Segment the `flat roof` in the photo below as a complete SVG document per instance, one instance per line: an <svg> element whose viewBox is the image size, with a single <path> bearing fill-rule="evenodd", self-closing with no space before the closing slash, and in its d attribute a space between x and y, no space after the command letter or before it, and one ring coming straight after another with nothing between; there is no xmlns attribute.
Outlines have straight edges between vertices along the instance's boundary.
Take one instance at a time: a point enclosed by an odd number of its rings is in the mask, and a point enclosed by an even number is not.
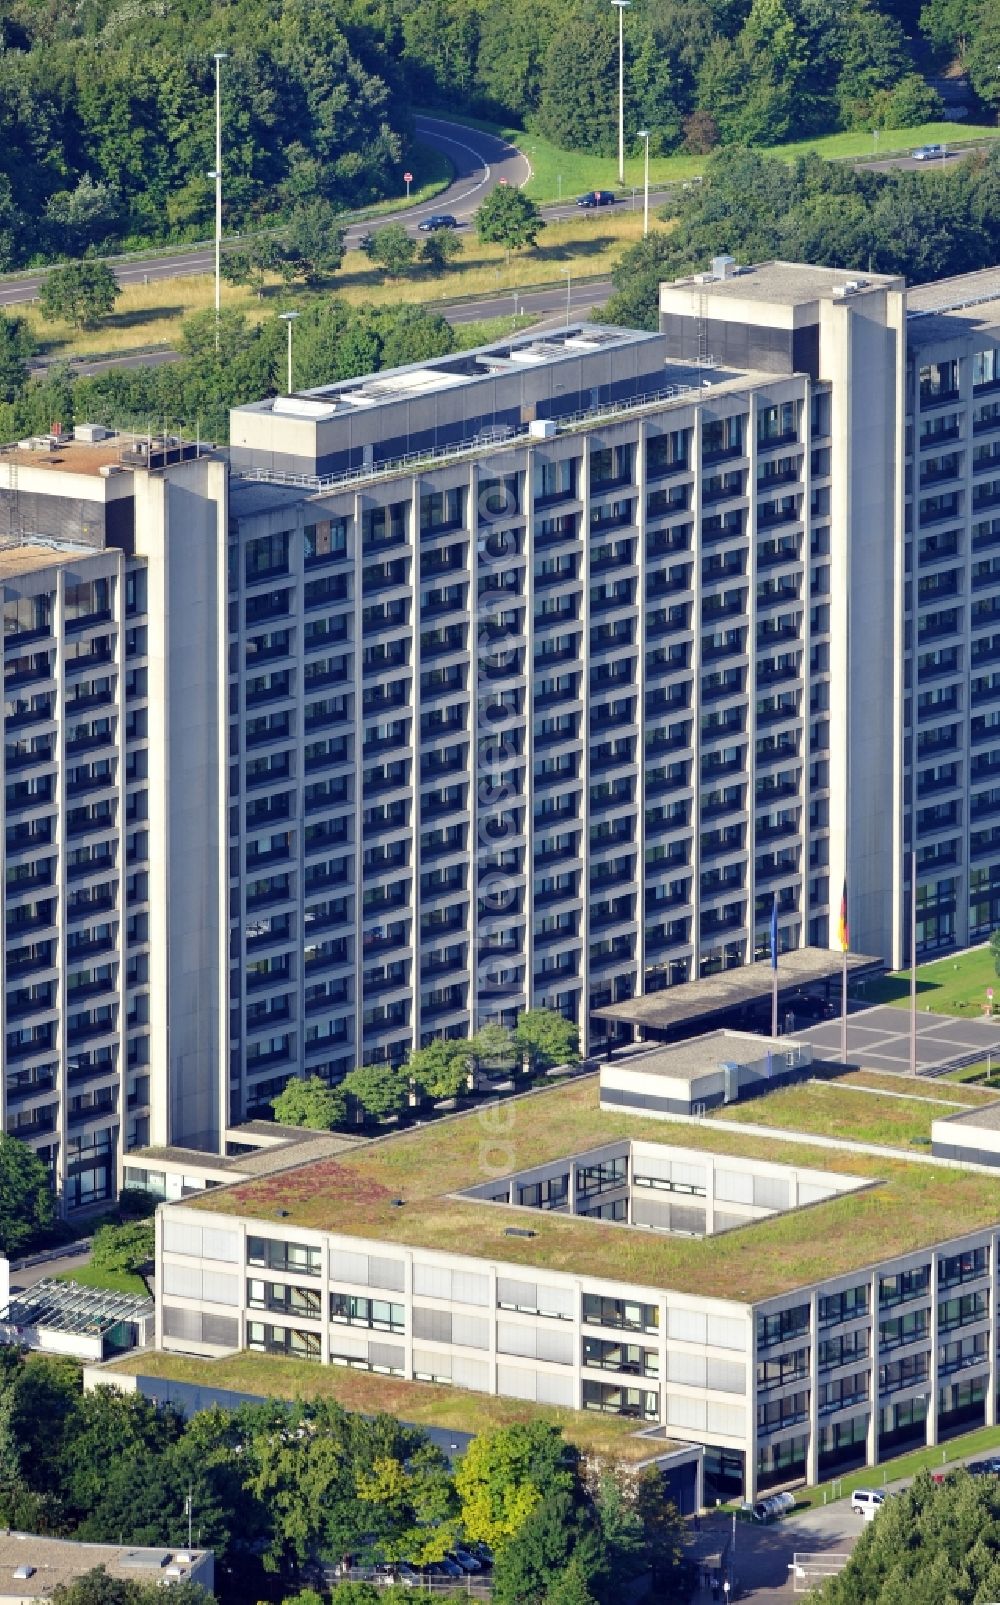
<svg viewBox="0 0 1000 1605"><path fill-rule="evenodd" d="M329 1398L349 1412L374 1415L388 1411L407 1425L426 1431L447 1453L465 1447L465 1440L483 1432L523 1422L542 1421L557 1428L584 1453L633 1466L672 1454L697 1452L698 1445L677 1442L633 1418L535 1403L506 1396L484 1394L446 1384L429 1383L337 1366L248 1351L212 1358L152 1350L132 1353L106 1364L103 1372L135 1376L148 1383L174 1383L233 1393L232 1405L254 1398L304 1399ZM141 1388L147 1396L170 1397L169 1387ZM181 1409L191 1409L187 1399L177 1399ZM207 1407L209 1399L193 1407Z"/></svg>
<svg viewBox="0 0 1000 1605"><path fill-rule="evenodd" d="M299 1167L278 1177L223 1186L183 1204L196 1212L258 1220L274 1234L293 1236L297 1228L535 1268L745 1302L771 1298L826 1276L844 1275L1000 1222L995 1177L957 1166L935 1165L922 1155L869 1153L845 1140L819 1146L806 1133L791 1135L776 1122L773 1136L766 1131L773 1092L752 1101L754 1129L730 1130L718 1122L659 1119L600 1109L598 1077L591 1075L505 1103L499 1153L478 1109L378 1140L351 1153ZM508 1237L505 1228L525 1225L524 1209L455 1196L484 1178L484 1142L494 1174L524 1170L622 1139L856 1175L880 1184L704 1239L681 1237L547 1211L531 1212L532 1238ZM858 1124L872 1116L879 1100L892 1104L891 1094L851 1092L849 1105ZM818 1106L812 1125L817 1136L828 1134L827 1112Z"/></svg>
<svg viewBox="0 0 1000 1605"><path fill-rule="evenodd" d="M857 293L903 287L902 277L839 269L775 259L755 264L731 268L726 278L714 278L707 270L705 275L688 276L663 285L663 289L692 288L713 298L746 299L779 304L807 305L821 299L832 300L834 291L852 283L858 287Z"/></svg>
<svg viewBox="0 0 1000 1605"><path fill-rule="evenodd" d="M614 1065L642 1075L660 1076L689 1081L721 1068L727 1062L751 1063L763 1059L769 1051L783 1055L798 1045L794 1037L770 1038L747 1032L718 1030L697 1037L614 1060Z"/></svg>
<svg viewBox="0 0 1000 1605"><path fill-rule="evenodd" d="M651 1029L663 1029L704 1018L770 996L773 972L770 958L748 964L632 999L600 1007L592 1011L595 1018L617 1021ZM778 977L779 994L834 978L841 974L843 955L828 950L809 946L779 954ZM881 959L848 952L847 966L850 973L884 967Z"/></svg>
<svg viewBox="0 0 1000 1605"><path fill-rule="evenodd" d="M962 1125L974 1128L994 1130L1000 1129L1000 1099L998 1101L980 1108L970 1109L963 1112L952 1113L949 1117L949 1125Z"/></svg>
<svg viewBox="0 0 1000 1605"><path fill-rule="evenodd" d="M1000 300L1000 266L984 269L911 287L907 293L908 314L943 313Z"/></svg>
<svg viewBox="0 0 1000 1605"><path fill-rule="evenodd" d="M242 1155L210 1155L203 1151L173 1146L149 1147L129 1151L128 1163L139 1168L155 1164L156 1160L189 1166L192 1174L205 1170L212 1172L231 1172L236 1176L264 1177L352 1150L369 1142L370 1138L343 1132L321 1132L271 1125L265 1137L258 1131L247 1131L246 1139L261 1143ZM227 1132L227 1142L241 1142L239 1127ZM253 1123L263 1127L267 1122Z"/></svg>
<svg viewBox="0 0 1000 1605"><path fill-rule="evenodd" d="M79 561L92 556L101 549L79 544L51 544L41 541L28 539L24 541L0 545L0 581L10 580L48 568Z"/></svg>
<svg viewBox="0 0 1000 1605"><path fill-rule="evenodd" d="M47 1599L58 1585L67 1586L87 1572L102 1567L112 1576L143 1583L160 1579L176 1583L197 1579L197 1570L207 1551L89 1543L0 1529L0 1597ZM29 1577L18 1568L34 1568Z"/></svg>
<svg viewBox="0 0 1000 1605"><path fill-rule="evenodd" d="M66 437L50 449L42 447L35 449L23 448L18 445L6 445L0 448L0 469L6 464L42 469L57 474L79 474L99 476L103 467L121 467L121 452L131 444L131 437L117 436L95 444ZM122 472L131 472L131 466L125 465Z"/></svg>
<svg viewBox="0 0 1000 1605"><path fill-rule="evenodd" d="M601 350L662 341L660 333L580 322L562 331L526 331L523 335L435 359L362 375L296 393L289 397L268 397L232 408L232 413L260 412L318 422L345 417L392 402L415 399L421 396L483 380L593 354Z"/></svg>

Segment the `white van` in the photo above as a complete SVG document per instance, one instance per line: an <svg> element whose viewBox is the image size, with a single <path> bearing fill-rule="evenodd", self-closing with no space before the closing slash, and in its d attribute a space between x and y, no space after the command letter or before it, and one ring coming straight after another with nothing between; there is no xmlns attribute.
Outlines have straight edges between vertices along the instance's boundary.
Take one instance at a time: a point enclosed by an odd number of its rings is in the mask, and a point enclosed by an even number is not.
<svg viewBox="0 0 1000 1605"><path fill-rule="evenodd" d="M869 1489L855 1489L851 1495L851 1508L853 1513L862 1515L866 1521L871 1520L881 1507L884 1502L885 1495L882 1491Z"/></svg>

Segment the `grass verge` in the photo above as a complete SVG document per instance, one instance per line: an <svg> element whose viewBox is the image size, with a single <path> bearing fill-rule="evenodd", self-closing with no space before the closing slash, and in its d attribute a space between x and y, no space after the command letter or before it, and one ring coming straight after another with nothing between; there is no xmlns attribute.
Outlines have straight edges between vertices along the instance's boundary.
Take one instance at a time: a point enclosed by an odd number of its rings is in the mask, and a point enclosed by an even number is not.
<svg viewBox="0 0 1000 1605"><path fill-rule="evenodd" d="M460 120L501 135L525 154L532 166L532 175L525 187L526 193L541 204L570 200L590 189L607 188L622 192L618 182L617 158L564 150L532 132L464 116ZM928 143L953 144L960 141L996 139L1000 134L998 127L950 122L934 122L907 129L882 130L877 145L870 130L841 132L791 144L763 148L762 154L790 161L812 151L829 160L856 160L906 152ZM681 183L703 173L707 158L682 153L650 160L651 185ZM626 153L624 192L631 198L632 187L637 190L640 207L643 181L643 154L640 142Z"/></svg>
<svg viewBox="0 0 1000 1605"><path fill-rule="evenodd" d="M417 270L401 279L387 280L362 252L349 251L339 272L317 288L320 294L334 295L356 306L397 306L403 302L440 307L473 296L510 295L512 311L514 293L530 286L566 283L561 270L568 268L575 283L578 276L607 276L625 248L642 237L642 213L587 214L547 226L534 249L508 256L501 247L480 244L472 230L462 232L464 251L453 267L437 275ZM36 303L19 308L30 324L41 355L51 358L83 357L99 350L110 355L175 341L181 321L214 305L214 283L211 273L126 286L113 313L96 329L79 331L64 323L45 322ZM272 274L260 297L248 288L222 285L222 305L242 311L254 322L269 318L279 311L305 306L317 293L300 287L289 290Z"/></svg>
<svg viewBox="0 0 1000 1605"><path fill-rule="evenodd" d="M1000 1087L1000 1054L994 1059L984 1060L947 1072L936 1079L950 1084L964 1086L967 1090L974 1085L984 1092Z"/></svg>
<svg viewBox="0 0 1000 1605"><path fill-rule="evenodd" d="M404 193L361 208L357 216L365 218L382 216L433 200L454 179L454 166L442 152L417 140L410 149L407 158L407 170L412 172L413 176L409 197Z"/></svg>
<svg viewBox="0 0 1000 1605"><path fill-rule="evenodd" d="M625 1461L648 1459L654 1446L635 1436L637 1425L634 1421L468 1392L448 1386L408 1381L362 1372L346 1367L244 1352L216 1360L160 1352L129 1356L109 1366L110 1370L282 1398L331 1398L349 1410L367 1413L386 1412L414 1425L473 1434L516 1423L540 1419L557 1427L584 1453ZM662 1440L654 1447L662 1453Z"/></svg>
<svg viewBox="0 0 1000 1605"><path fill-rule="evenodd" d="M916 1476L919 1471L926 1469L932 1471L951 1466L969 1457L1000 1447L1000 1426L981 1428L951 1440L943 1445L918 1449L873 1467L863 1467L845 1473L839 1478L796 1492L797 1511L813 1509L847 1496L854 1487L879 1487Z"/></svg>

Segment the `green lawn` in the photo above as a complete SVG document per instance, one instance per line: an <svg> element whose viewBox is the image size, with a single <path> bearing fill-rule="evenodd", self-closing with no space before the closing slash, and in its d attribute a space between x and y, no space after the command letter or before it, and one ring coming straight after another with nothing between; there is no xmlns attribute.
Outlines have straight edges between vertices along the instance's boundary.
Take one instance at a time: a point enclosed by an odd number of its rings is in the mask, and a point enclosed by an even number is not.
<svg viewBox="0 0 1000 1605"><path fill-rule="evenodd" d="M815 1072L818 1077L828 1076L841 1086L856 1086L882 1092L904 1093L908 1099L925 1099L935 1102L947 1102L953 1106L973 1108L996 1101L993 1095L986 1088L959 1084L959 1079L965 1072L954 1072L947 1076L901 1080L898 1073L863 1070L840 1073L820 1065ZM983 1072L986 1065L968 1067Z"/></svg>
<svg viewBox="0 0 1000 1605"><path fill-rule="evenodd" d="M84 1265L69 1272L61 1273L54 1279L62 1282L73 1283L90 1288L97 1288L120 1293L134 1294L141 1297L149 1297L149 1291L142 1279L136 1275L103 1271L91 1265Z"/></svg>
<svg viewBox="0 0 1000 1605"><path fill-rule="evenodd" d="M997 1073L1000 1069L1000 1054L996 1060L983 1060L946 1073L937 1079L955 1085L979 1085L984 1091L1000 1085L1000 1078Z"/></svg>
<svg viewBox="0 0 1000 1605"><path fill-rule="evenodd" d="M995 1008L1000 1009L1000 982L989 947L981 946L919 966L917 970L917 1005L919 1010L942 1014L978 1016L988 1012L987 989L992 987L996 993ZM859 985L854 996L872 1004L891 1004L901 1007L910 1007L910 973L907 969Z"/></svg>
<svg viewBox="0 0 1000 1605"><path fill-rule="evenodd" d="M532 132L464 116L461 120L501 135L522 150L533 167L525 192L541 204L571 199L593 188L619 189L616 156L604 157L564 150ZM940 121L913 128L881 131L877 154L906 152L927 143L953 144L960 141L994 139L1000 136L1000 128ZM766 148L763 153L789 160L812 150L828 159L853 159L875 154L875 144L870 130L837 133L798 143ZM650 181L654 186L687 181L705 171L706 157L679 154L650 160ZM636 206L642 205L643 159L641 141L626 149L625 190L630 203L633 185L638 192Z"/></svg>

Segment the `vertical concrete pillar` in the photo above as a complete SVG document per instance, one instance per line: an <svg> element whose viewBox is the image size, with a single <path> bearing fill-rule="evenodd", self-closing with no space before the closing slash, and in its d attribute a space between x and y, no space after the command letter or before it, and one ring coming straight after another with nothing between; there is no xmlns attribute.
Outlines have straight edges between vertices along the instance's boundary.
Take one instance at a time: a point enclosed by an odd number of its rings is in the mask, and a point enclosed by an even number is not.
<svg viewBox="0 0 1000 1605"><path fill-rule="evenodd" d="M870 1310L870 1407L867 1441L867 1464L874 1467L879 1461L879 1427L880 1411L879 1388L879 1357L880 1351L879 1328L879 1283L878 1272L873 1272L871 1280L869 1296Z"/></svg>
<svg viewBox="0 0 1000 1605"><path fill-rule="evenodd" d="M818 1292L814 1288L810 1296L809 1380L809 1432L806 1459L806 1482L812 1486L819 1481L819 1423Z"/></svg>
<svg viewBox="0 0 1000 1605"><path fill-rule="evenodd" d="M930 1317L929 1328L931 1341L929 1363L929 1387L926 1426L926 1442L929 1447L938 1443L938 1255L934 1251L931 1256L930 1273Z"/></svg>

